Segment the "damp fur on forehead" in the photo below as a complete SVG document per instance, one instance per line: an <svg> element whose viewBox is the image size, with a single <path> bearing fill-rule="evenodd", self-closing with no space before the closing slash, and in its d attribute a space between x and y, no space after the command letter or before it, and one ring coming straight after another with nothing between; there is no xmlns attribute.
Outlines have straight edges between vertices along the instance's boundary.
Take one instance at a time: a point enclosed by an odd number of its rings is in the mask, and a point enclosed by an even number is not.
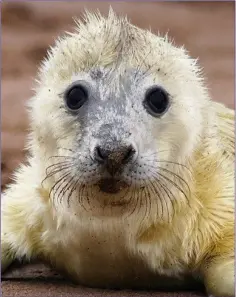
<svg viewBox="0 0 236 297"><path fill-rule="evenodd" d="M103 16L99 13L94 13L86 12L83 19L77 20L74 32L66 34L58 39L53 47L51 47L46 58L42 63L39 72L38 82L43 81L44 85L48 81L58 83L59 80L68 80L73 74L81 72L90 72L91 78L98 80L101 78L101 73L98 69L105 68L109 68L122 74L125 69L124 64L128 67L155 74L159 72L165 75L183 77L184 80L187 73L189 80L197 80L201 76L201 72L195 60L190 58L183 47L176 47L167 35L163 36L154 34L147 30L141 29L134 26L125 17L117 16L111 8L107 17Z"/></svg>

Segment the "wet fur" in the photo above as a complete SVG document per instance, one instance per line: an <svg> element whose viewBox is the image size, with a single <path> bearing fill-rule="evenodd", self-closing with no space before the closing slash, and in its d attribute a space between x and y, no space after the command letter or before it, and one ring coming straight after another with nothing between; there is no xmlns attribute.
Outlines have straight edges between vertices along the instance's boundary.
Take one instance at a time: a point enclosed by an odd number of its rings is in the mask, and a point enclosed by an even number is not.
<svg viewBox="0 0 236 297"><path fill-rule="evenodd" d="M203 82L201 72L195 60L190 59L185 50L173 46L167 37L156 37L150 32L133 27L126 19L117 18L111 10L107 19L97 14L86 14L86 21L77 23L76 32L59 39L49 53L40 70L36 94L30 103L31 131L28 142L29 155L26 165L21 165L15 174L15 182L4 192L2 200L2 233L1 237L2 259L2 272L6 269L14 259L29 259L40 258L68 275L76 281L89 286L114 287L158 287L159 275L180 278L187 273L203 281L209 294L230 296L234 295L234 118L234 112L221 104L211 101ZM129 193L130 202L124 216L119 207L120 197L113 202L119 204L102 212L96 212L96 202L86 186L76 188L76 183L59 181L61 172L65 174L77 170L71 163L75 158L75 140L81 125L69 116L65 116L62 101L58 100L66 86L72 82L78 73L88 80L99 79L101 70L110 81L109 90L115 94L119 93L118 83L113 83L112 74L119 73L121 78L127 74L124 65L140 70L134 78L140 84L151 75L161 84L167 85L168 89L179 112L171 114L176 120L176 127L166 133L163 137L150 144L159 149L161 158L149 155L143 157L143 170L139 177L144 181L145 167L150 169L153 184ZM113 115L108 113L96 121L97 126L113 120ZM76 190L81 199L79 205L75 204ZM135 137L141 141L143 131L137 131ZM178 92L188 94L185 99L178 97ZM96 50L91 49L90 41L96 43ZM86 176L80 175L85 181L90 175L85 169ZM95 216L89 215L89 206L95 212ZM195 93L195 99L187 100L191 93ZM52 189L57 182L58 190L53 194ZM188 118L184 121L178 121L178 117ZM180 83L176 86L172 83L173 79ZM76 125L76 129L71 130L71 124ZM105 203L111 203L108 196ZM86 196L90 201L82 199ZM106 90L100 90L104 95ZM154 171L159 169L159 175ZM91 174L91 179L96 175Z"/></svg>

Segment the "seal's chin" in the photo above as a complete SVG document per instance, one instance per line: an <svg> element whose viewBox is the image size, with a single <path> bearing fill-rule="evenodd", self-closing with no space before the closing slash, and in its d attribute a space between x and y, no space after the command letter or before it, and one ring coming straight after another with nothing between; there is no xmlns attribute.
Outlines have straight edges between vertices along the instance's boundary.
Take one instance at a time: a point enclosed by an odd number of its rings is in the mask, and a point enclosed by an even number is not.
<svg viewBox="0 0 236 297"><path fill-rule="evenodd" d="M124 189L130 186L129 185L129 184L123 180L114 178L110 177L112 178L103 178L98 182L98 186L101 192L111 194L116 194L123 190Z"/></svg>

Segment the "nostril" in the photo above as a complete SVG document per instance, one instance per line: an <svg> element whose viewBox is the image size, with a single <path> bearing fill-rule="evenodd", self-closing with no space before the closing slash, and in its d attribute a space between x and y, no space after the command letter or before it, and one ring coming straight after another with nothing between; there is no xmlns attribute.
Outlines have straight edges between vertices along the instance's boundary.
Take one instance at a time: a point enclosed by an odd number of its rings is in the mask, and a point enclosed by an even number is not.
<svg viewBox="0 0 236 297"><path fill-rule="evenodd" d="M126 154L125 155L123 160L126 161L130 160L135 154L136 152L133 146L132 145L128 147L127 150Z"/></svg>
<svg viewBox="0 0 236 297"><path fill-rule="evenodd" d="M98 161L103 162L107 159L107 155L105 151L103 149L102 150L100 146L97 146L95 149L95 159Z"/></svg>
<svg viewBox="0 0 236 297"><path fill-rule="evenodd" d="M114 168L114 164L118 164L116 166L119 164L124 164L132 160L136 154L136 150L134 146L131 145L127 146L123 146L119 145L108 149L106 145L105 148L104 148L100 146L96 146L94 149L94 160L95 160L100 163L103 164L112 165Z"/></svg>

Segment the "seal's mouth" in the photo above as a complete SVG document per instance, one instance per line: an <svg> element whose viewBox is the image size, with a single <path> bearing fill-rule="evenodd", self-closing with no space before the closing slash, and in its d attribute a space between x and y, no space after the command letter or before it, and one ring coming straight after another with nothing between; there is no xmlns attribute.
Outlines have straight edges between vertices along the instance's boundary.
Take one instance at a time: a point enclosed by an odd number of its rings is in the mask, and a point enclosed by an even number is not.
<svg viewBox="0 0 236 297"><path fill-rule="evenodd" d="M112 178L104 178L99 181L98 186L100 190L101 191L105 193L114 194L115 194L128 187L129 186L128 183L123 180Z"/></svg>

